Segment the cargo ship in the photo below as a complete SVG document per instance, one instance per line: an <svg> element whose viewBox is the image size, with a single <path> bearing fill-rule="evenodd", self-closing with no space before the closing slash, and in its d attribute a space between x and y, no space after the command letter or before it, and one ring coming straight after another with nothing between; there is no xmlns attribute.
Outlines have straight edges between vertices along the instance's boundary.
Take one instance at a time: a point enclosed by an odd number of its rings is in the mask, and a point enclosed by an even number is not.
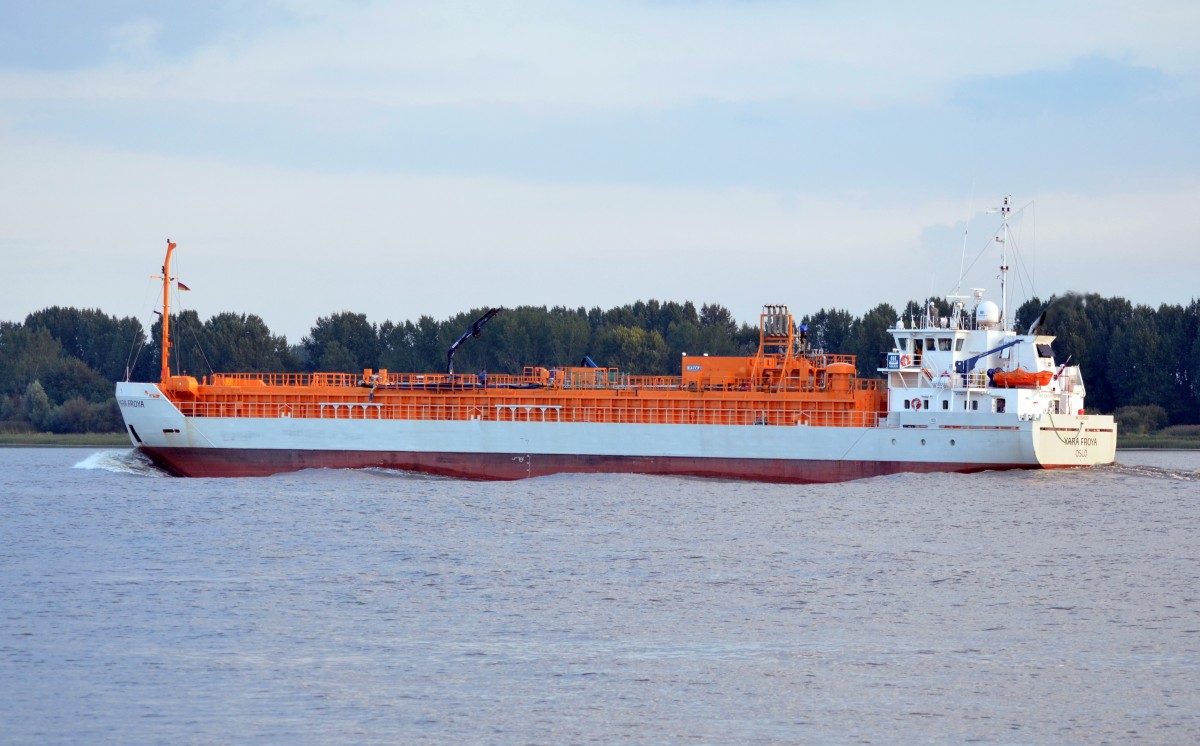
<svg viewBox="0 0 1200 746"><path fill-rule="evenodd" d="M249 477L315 468L400 470L462 478L508 480L560 473L637 473L801 483L837 482L905 472L977 472L987 470L1082 467L1113 462L1117 429L1112 417L1085 412L1085 387L1078 366L1055 361L1050 337L1034 326L1018 334L1007 320L1006 259L1001 257L1001 305L983 298L983 291L949 294L950 316L939 316L934 308L889 330L894 346L881 354L877 378L859 378L855 357L827 352L812 345L785 305L766 305L760 315L758 352L742 356L683 355L677 376L638 376L595 365L529 367L512 374L458 373L453 368L454 353L500 311L489 309L448 351L446 372L217 373L200 378L170 373L170 297L173 243L169 241L162 270L161 374L158 383L118 382L116 395L132 445L174 475L193 477ZM1009 205L1005 199L1003 233L996 240L1007 240Z"/></svg>

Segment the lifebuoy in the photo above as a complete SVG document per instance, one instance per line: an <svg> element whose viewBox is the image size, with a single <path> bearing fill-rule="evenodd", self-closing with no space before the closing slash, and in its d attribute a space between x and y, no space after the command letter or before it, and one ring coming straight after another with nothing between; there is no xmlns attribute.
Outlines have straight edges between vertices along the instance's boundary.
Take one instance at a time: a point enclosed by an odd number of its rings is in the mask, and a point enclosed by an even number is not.
<svg viewBox="0 0 1200 746"><path fill-rule="evenodd" d="M916 410L920 410L922 407L922 400L918 398L913 398L911 401L911 405L912 409Z"/></svg>
<svg viewBox="0 0 1200 746"><path fill-rule="evenodd" d="M900 363L901 367L905 367L909 366L910 362L910 358L906 355L902 355L900 358Z"/></svg>

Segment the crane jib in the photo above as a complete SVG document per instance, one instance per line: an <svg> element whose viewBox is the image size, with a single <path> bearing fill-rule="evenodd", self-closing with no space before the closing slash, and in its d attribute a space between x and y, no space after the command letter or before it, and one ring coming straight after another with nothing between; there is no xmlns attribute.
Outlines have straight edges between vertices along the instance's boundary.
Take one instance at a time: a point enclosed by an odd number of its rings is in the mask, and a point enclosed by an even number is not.
<svg viewBox="0 0 1200 746"><path fill-rule="evenodd" d="M1022 343L1023 339L1018 339L999 346L987 351L963 360L955 361L955 373L962 375L967 375L973 370L978 361L1007 348Z"/></svg>

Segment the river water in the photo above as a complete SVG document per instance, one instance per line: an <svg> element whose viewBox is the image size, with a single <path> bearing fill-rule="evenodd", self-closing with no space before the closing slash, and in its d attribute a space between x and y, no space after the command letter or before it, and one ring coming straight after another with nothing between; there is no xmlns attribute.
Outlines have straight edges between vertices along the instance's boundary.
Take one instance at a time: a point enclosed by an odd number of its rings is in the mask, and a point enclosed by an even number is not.
<svg viewBox="0 0 1200 746"><path fill-rule="evenodd" d="M129 450L0 449L0 742L9 743L802 743L820 742L1193 743L1200 741L1200 452L1118 452L1119 466L1077 471L893 476L837 485L795 486L636 476L559 476L509 483L468 482L383 472L314 471L261 479L167 479Z"/></svg>

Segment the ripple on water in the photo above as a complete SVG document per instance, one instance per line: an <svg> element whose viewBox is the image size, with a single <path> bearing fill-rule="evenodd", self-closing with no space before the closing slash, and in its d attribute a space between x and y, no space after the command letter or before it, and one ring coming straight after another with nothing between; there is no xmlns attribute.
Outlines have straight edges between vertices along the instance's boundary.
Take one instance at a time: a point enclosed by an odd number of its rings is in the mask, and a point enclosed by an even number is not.
<svg viewBox="0 0 1200 746"><path fill-rule="evenodd" d="M342 740L429 743L951 741L1200 741L1200 562L1196 463L1120 454L1122 465L1088 470L892 476L846 484L797 486L622 475L565 475L508 483L472 482L380 470L300 472L266 479L170 480L135 452L8 448L0 459L0 674L0 723L11 742L262 742Z"/></svg>

